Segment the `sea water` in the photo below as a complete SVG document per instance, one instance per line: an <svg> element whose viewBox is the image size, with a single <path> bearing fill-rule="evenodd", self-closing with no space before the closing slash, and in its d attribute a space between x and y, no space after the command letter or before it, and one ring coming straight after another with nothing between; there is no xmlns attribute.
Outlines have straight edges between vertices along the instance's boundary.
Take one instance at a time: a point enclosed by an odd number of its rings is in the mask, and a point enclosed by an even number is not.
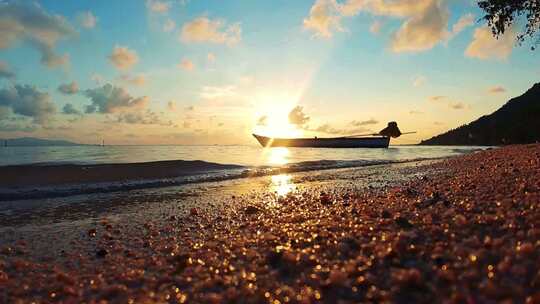
<svg viewBox="0 0 540 304"><path fill-rule="evenodd" d="M0 148L0 166L31 164L95 164L132 163L171 160L200 160L211 163L228 164L233 164L252 167L257 166L280 166L306 162L319 162L323 163L327 161L350 163L350 161L380 161L391 162L453 156L474 151L483 147L433 146L391 146L387 149L371 149L367 148L347 149L315 148L263 148L256 146L168 146L164 145L146 146L140 146L85 146L23 147L9 146Z"/></svg>

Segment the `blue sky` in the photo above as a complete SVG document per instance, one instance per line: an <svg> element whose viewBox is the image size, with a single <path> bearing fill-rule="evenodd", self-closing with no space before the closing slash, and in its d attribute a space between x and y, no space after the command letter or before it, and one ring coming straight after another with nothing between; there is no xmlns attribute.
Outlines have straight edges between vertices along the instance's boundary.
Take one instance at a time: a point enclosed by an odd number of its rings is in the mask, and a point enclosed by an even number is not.
<svg viewBox="0 0 540 304"><path fill-rule="evenodd" d="M521 94L540 78L540 57L527 46L515 46L516 27L498 40L493 39L484 23L476 21L483 15L472 1L409 0L209 1L62 1L0 1L0 37L4 42L0 43L0 137L29 136L70 139L87 143L99 142L103 138L117 144L256 144L249 135L254 132L285 136L331 136L378 131L390 120L398 121L402 129L420 133L399 139L396 143L412 143L460 125L495 110L510 98ZM288 115L298 105L305 119L296 121Z"/></svg>

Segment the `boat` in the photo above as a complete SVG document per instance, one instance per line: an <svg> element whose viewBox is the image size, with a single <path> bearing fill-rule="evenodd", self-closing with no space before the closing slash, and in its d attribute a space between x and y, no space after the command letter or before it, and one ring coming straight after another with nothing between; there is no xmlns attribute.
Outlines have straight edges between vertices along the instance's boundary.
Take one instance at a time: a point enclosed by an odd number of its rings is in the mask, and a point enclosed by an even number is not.
<svg viewBox="0 0 540 304"><path fill-rule="evenodd" d="M379 137L363 137L355 138L347 137L325 138L293 138L289 139L281 138L274 138L253 134L253 135L263 147L300 147L323 148L388 148L390 142L390 138L381 136Z"/></svg>
<svg viewBox="0 0 540 304"><path fill-rule="evenodd" d="M322 148L388 148L390 143L390 138L396 138L404 134L410 134L415 132L401 133L396 122L390 122L387 127L378 133L374 134L343 136L345 137L322 138L315 137L313 138L276 138L253 134L252 134L263 147L299 147Z"/></svg>

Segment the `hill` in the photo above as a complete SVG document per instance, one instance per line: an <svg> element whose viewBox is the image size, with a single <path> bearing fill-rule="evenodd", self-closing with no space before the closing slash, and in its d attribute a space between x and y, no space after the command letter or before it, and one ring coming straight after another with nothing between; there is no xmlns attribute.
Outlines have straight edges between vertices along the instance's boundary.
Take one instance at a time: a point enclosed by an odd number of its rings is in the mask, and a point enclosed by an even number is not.
<svg viewBox="0 0 540 304"><path fill-rule="evenodd" d="M1 139L1 145L4 146L6 142L8 146L77 146L82 144L72 142L64 140L53 140L43 139L37 138L25 137L23 138Z"/></svg>
<svg viewBox="0 0 540 304"><path fill-rule="evenodd" d="M512 99L492 114L481 117L475 121L429 139L421 142L420 145L491 145L522 144L540 142L540 83L537 83L523 95Z"/></svg>

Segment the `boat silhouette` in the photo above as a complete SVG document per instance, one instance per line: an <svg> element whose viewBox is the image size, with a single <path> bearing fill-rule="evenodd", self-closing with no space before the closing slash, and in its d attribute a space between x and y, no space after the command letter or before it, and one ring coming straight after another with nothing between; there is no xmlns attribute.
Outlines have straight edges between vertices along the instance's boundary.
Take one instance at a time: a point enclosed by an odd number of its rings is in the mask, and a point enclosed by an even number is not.
<svg viewBox="0 0 540 304"><path fill-rule="evenodd" d="M340 137L324 138L315 137L313 138L276 138L264 136L262 135L252 134L263 147L299 147L322 148L388 148L390 143L390 138L396 138L404 134L411 134L416 132L401 133L396 122L390 122L386 128L377 133L372 134L354 135Z"/></svg>

